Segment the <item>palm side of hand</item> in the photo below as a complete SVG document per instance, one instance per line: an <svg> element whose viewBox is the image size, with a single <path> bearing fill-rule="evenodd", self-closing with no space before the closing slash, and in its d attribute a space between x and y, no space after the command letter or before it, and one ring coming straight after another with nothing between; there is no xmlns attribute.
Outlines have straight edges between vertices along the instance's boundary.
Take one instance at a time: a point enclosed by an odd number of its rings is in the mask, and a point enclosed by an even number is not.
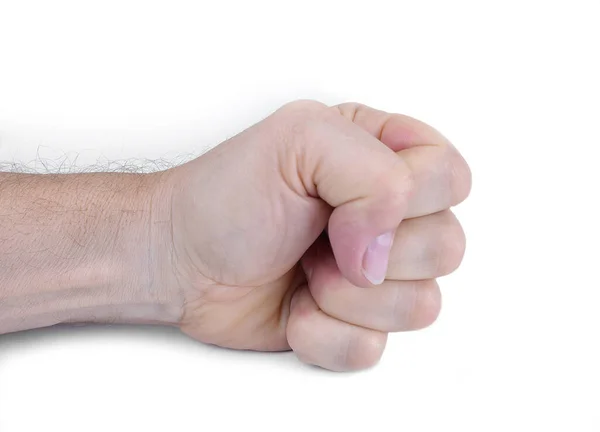
<svg viewBox="0 0 600 432"><path fill-rule="evenodd" d="M333 369L365 367L377 360L385 342L386 327L371 329L366 325L348 320L338 310L346 300L338 300L330 314L323 313L332 306L319 308L319 301L331 302L329 292L334 290L337 297L344 297L346 291L335 286L346 285L350 297L362 296L378 289L387 297L403 298L387 281L375 287L347 269L357 247L348 239L367 229L366 223L386 225L387 213L406 213L391 216L400 220L407 216L420 216L441 211L466 197L468 186L458 187L434 204L418 205L419 200L432 201L427 195L441 194L419 190L429 185L409 185L418 192L416 208L411 209L405 185L385 186L400 177L387 174L385 165L370 167L370 175L384 192L380 204L367 202L369 190L362 191L362 174L369 171L361 158L361 139L382 134L383 125L393 123L387 114L354 104L331 108L309 101L289 104L263 121L197 159L176 169L172 198L173 270L186 302L182 330L200 341L238 349L277 350L295 349L303 360ZM387 145L367 144L364 156L390 158L389 150L411 152L422 138L441 141L434 130L417 131L414 124L403 122ZM340 322L341 334L354 326L368 332L354 350L347 346L323 360L310 351L322 351L319 330L310 326L315 320L330 328ZM417 327L429 324L426 320L437 315L434 293L423 305L415 304L427 318L424 322L415 321ZM396 231L395 247L408 237L416 224L403 222L409 229ZM334 233L331 243L320 235L327 226ZM366 202L352 211L342 212L360 198ZM358 190L357 198L344 198L353 187ZM306 273L314 274L315 282L308 288ZM344 140L356 150L344 153ZM419 289L425 293L437 290L437 285ZM434 174L430 173L421 180L426 184ZM350 173L336 176L337 169ZM328 154L322 147L332 145ZM408 182L420 180L411 175ZM347 176L341 184L336 178ZM455 253L459 262L462 250ZM453 269L438 268L438 273ZM377 178L377 168L384 174ZM393 249L389 266L394 262ZM357 295L352 289L364 291ZM440 223L456 225L445 220Z"/></svg>

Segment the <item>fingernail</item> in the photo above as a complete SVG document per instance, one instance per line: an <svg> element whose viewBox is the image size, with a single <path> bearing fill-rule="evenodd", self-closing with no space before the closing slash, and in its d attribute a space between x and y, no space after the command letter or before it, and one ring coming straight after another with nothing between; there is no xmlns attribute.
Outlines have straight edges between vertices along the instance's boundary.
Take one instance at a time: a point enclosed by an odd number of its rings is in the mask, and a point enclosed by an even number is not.
<svg viewBox="0 0 600 432"><path fill-rule="evenodd" d="M392 245L394 232L387 232L375 238L368 247L363 258L363 274L372 284L379 285L384 281L386 276L390 252Z"/></svg>

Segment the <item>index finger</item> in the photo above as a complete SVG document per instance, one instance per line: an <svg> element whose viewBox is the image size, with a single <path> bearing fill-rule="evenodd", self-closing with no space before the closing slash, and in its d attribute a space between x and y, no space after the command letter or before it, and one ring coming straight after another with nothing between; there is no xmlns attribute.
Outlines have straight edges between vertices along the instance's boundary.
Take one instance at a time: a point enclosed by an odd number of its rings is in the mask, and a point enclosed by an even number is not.
<svg viewBox="0 0 600 432"><path fill-rule="evenodd" d="M463 157L447 138L436 129L421 121L405 115L389 113L356 103L346 103L333 107L343 116L366 131L400 156L411 170L414 181L414 192L406 210L405 219L436 213L456 205L466 199L470 192L472 182L470 169Z"/></svg>

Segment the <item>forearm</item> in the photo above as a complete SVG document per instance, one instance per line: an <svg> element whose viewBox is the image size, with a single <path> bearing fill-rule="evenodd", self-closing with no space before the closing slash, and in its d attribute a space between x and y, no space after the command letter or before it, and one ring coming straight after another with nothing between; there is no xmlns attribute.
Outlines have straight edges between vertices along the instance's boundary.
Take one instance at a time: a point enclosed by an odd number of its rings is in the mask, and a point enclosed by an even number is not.
<svg viewBox="0 0 600 432"><path fill-rule="evenodd" d="M156 185L160 174L121 174L111 173L56 175L36 175L0 173L0 333L4 333L70 322L110 322L175 323L179 319L180 305L163 280L164 254L168 254L169 216L168 206Z"/></svg>

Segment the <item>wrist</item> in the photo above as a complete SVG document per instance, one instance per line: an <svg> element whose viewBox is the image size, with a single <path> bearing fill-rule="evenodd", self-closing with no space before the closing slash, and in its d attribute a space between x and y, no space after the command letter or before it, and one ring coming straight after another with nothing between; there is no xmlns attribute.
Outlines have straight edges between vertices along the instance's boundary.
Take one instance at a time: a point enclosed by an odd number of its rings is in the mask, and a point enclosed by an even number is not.
<svg viewBox="0 0 600 432"><path fill-rule="evenodd" d="M183 297L172 280L170 268L172 257L171 201L172 197L170 177L171 170L149 174L143 174L123 178L124 184L123 193L115 194L113 200L107 202L105 212L110 225L107 231L114 233L99 254L100 260L90 264L90 268L98 269L100 278L104 278L105 288L98 291L92 302L91 309L97 322L109 322L151 324L178 325L182 315ZM85 308L81 308L81 314L86 317ZM93 279L86 283L93 285Z"/></svg>
<svg viewBox="0 0 600 432"><path fill-rule="evenodd" d="M143 239L140 254L142 261L141 278L144 282L139 285L141 290L138 294L139 298L149 300L148 312L153 311L149 317L156 323L174 325L179 325L183 314L184 294L173 271L175 256L173 241L173 198L175 183L173 179L175 173L174 169L148 174L145 179L146 185L143 193L133 198L144 201L147 209L144 213L147 217L142 224L142 228L147 234Z"/></svg>
<svg viewBox="0 0 600 432"><path fill-rule="evenodd" d="M162 185L164 173L150 174L95 174L52 176L29 176L7 175L0 179L0 206L4 214L0 216L0 252L0 268L0 334L63 323L87 322L108 323L146 323L177 324L181 315L181 298L163 276L168 265L170 221L169 214L169 191Z"/></svg>

